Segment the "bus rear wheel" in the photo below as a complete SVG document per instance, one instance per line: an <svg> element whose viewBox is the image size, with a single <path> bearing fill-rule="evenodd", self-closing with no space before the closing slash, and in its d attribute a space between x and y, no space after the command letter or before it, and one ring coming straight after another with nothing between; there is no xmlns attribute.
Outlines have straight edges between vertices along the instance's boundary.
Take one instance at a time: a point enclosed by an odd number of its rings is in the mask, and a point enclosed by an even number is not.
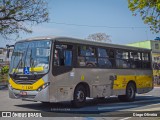
<svg viewBox="0 0 160 120"><path fill-rule="evenodd" d="M136 91L135 85L133 83L129 83L127 86L126 91L126 95L119 95L118 98L120 101L130 102L134 101L135 97Z"/></svg>
<svg viewBox="0 0 160 120"><path fill-rule="evenodd" d="M76 107L81 107L85 105L86 99L86 90L84 86L82 85L78 85L75 89L74 94L73 98L74 96L74 98L72 102L75 108Z"/></svg>

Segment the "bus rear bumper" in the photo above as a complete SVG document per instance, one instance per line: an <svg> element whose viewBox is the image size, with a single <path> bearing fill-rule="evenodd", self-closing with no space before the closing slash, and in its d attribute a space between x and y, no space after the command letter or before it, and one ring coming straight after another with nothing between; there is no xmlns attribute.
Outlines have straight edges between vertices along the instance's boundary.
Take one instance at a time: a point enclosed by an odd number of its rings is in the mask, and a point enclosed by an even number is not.
<svg viewBox="0 0 160 120"><path fill-rule="evenodd" d="M49 93L48 95L49 91L49 87L47 87L44 89L40 91L35 91L37 90L31 91L26 91L13 89L11 86L8 86L9 93L9 97L13 99L20 99L28 101L38 101L45 102L49 102Z"/></svg>

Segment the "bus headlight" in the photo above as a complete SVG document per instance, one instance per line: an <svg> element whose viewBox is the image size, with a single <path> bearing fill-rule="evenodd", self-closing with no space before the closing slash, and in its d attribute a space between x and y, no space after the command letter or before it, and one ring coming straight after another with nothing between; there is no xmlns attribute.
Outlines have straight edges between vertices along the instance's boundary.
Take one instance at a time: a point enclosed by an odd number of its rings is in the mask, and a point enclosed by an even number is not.
<svg viewBox="0 0 160 120"><path fill-rule="evenodd" d="M50 82L48 82L38 88L37 91L42 91L40 90L47 88L45 87L49 86Z"/></svg>
<svg viewBox="0 0 160 120"><path fill-rule="evenodd" d="M11 85L12 84L8 84L9 87L12 91L13 89Z"/></svg>

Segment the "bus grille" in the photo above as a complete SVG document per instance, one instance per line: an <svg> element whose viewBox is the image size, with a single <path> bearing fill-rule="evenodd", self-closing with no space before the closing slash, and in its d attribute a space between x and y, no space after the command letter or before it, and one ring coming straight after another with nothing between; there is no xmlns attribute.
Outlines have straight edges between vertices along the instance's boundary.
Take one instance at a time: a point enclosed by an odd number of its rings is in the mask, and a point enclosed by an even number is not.
<svg viewBox="0 0 160 120"><path fill-rule="evenodd" d="M36 82L38 80L15 80L14 79L15 83L20 84L32 84Z"/></svg>
<svg viewBox="0 0 160 120"><path fill-rule="evenodd" d="M31 99L35 98L36 95L28 95L24 96L17 94L16 93L16 97L24 99L22 98L33 98Z"/></svg>

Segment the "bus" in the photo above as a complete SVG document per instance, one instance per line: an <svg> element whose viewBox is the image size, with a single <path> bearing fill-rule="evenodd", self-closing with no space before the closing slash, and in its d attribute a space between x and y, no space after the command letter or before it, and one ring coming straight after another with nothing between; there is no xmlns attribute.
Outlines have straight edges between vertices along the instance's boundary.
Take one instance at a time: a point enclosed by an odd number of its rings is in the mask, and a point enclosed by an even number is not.
<svg viewBox="0 0 160 120"><path fill-rule="evenodd" d="M85 40L66 37L60 37L49 36L45 37L38 37L24 40L16 42L14 48L11 59L9 73L9 97L15 99L19 99L33 101L39 101L43 103L70 101L76 107L80 107L84 106L86 102L86 98L103 98L111 96L118 96L119 101L126 101L130 102L135 100L136 94L141 94L149 92L153 89L153 79L151 55L151 49L146 49L133 47L122 45L90 41Z"/></svg>

